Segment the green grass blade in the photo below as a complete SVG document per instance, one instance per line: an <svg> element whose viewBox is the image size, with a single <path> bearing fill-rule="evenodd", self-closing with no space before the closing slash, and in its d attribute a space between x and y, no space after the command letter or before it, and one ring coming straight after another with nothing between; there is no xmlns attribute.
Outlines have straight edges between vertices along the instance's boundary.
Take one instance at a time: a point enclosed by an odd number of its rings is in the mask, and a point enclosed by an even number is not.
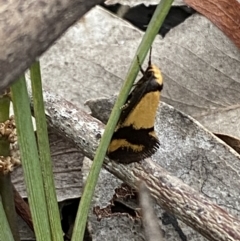
<svg viewBox="0 0 240 241"><path fill-rule="evenodd" d="M13 192L13 188L11 180L11 173L5 173L7 174L0 173L0 195L2 199L2 203L11 231L15 241L20 241L20 239L17 222L17 215L15 209L14 197ZM3 123L9 119L10 103L10 97L6 94L2 96L0 96L0 123ZM6 157L10 155L10 144L6 136L1 136L0 139L0 156L4 156Z"/></svg>
<svg viewBox="0 0 240 241"><path fill-rule="evenodd" d="M13 189L13 185L11 181L11 174L9 173L4 175L0 174L0 192L2 200L2 205L3 205L10 229L15 241L20 241L20 237L18 227L17 215L15 209L14 196Z"/></svg>
<svg viewBox="0 0 240 241"><path fill-rule="evenodd" d="M52 239L51 235L49 222L44 191L40 164L38 154L37 145L34 133L31 116L30 104L24 75L18 79L18 81L13 84L11 90L16 124L17 128L18 140L20 148L22 165L24 173L24 177L26 185L31 213L33 221L35 234L38 241L49 241Z"/></svg>
<svg viewBox="0 0 240 241"><path fill-rule="evenodd" d="M50 224L52 235L52 241L59 241L63 240L62 227L61 229L60 216L57 200L53 174L52 164L50 151L48 135L44 105L42 91L42 85L40 67L39 60L31 66L30 71L31 76L32 92L34 108L34 115L36 120L37 136L39 155L41 163L42 172L44 184L44 189L47 203L47 207Z"/></svg>
<svg viewBox="0 0 240 241"><path fill-rule="evenodd" d="M88 176L84 190L75 222L72 239L72 241L79 241L83 240L86 224L88 214L92 198L97 181L105 155L113 133L121 112L120 108L123 106L126 100L133 83L138 73L139 69L137 58L139 56L140 63L142 63L158 32L172 4L173 0L162 0L156 9L154 14L149 24L146 32L142 40L128 72L126 79L122 88L119 96L115 104L111 114L104 133L99 146L96 153L91 169Z"/></svg>
<svg viewBox="0 0 240 241"><path fill-rule="evenodd" d="M10 103L10 97L6 95L1 96L0 94L0 123L4 122L8 119L9 119Z"/></svg>
<svg viewBox="0 0 240 241"><path fill-rule="evenodd" d="M15 241L11 232L11 230L8 223L7 219L2 203L1 198L0 200L0 240L9 241Z"/></svg>

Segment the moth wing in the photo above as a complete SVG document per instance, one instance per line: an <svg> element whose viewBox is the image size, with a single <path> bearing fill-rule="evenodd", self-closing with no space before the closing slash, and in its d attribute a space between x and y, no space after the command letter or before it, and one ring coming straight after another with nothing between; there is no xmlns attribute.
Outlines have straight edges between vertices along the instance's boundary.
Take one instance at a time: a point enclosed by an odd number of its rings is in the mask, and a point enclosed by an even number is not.
<svg viewBox="0 0 240 241"><path fill-rule="evenodd" d="M149 85L149 80L146 80L145 76L143 76L136 84L135 88L132 91L129 95L129 96L126 103L128 102L128 104L126 108L122 111L120 116L119 121L120 124L124 122L127 117L130 113L137 105L145 94L147 89L148 83Z"/></svg>

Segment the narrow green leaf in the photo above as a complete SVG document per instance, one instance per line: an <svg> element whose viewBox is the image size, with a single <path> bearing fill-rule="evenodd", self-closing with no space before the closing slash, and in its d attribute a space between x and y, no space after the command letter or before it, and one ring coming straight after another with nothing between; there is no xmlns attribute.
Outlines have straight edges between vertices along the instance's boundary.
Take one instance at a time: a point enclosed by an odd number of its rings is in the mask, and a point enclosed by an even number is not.
<svg viewBox="0 0 240 241"><path fill-rule="evenodd" d="M38 147L41 164L44 186L45 195L47 202L47 207L50 224L52 235L52 241L59 241L63 240L62 227L61 229L60 216L57 200L53 174L52 164L50 151L48 135L44 105L42 91L42 85L40 67L39 60L32 65L30 69L32 89L33 100L34 108L34 114L36 121Z"/></svg>
<svg viewBox="0 0 240 241"><path fill-rule="evenodd" d="M0 201L0 240L9 241L14 241L13 234L12 236L11 230L8 223L7 219L2 203L1 198Z"/></svg>
<svg viewBox="0 0 240 241"><path fill-rule="evenodd" d="M13 236L15 241L20 241L20 239L18 227L17 215L15 209L14 196L13 189L13 185L11 181L11 175L12 174L8 173L4 175L2 174L0 174L0 192L2 200L2 204L5 211L5 214ZM0 239L0 240L4 240L5 239Z"/></svg>
<svg viewBox="0 0 240 241"><path fill-rule="evenodd" d="M4 95L5 96L0 96L0 123L4 123L5 121L9 119L10 100L10 98L8 96ZM10 152L10 145L9 141L5 138L4 137L0 137L0 156L9 156Z"/></svg>
<svg viewBox="0 0 240 241"><path fill-rule="evenodd" d="M9 117L10 102L10 98L6 95L2 96L0 94L0 123L3 122L5 122Z"/></svg>
<svg viewBox="0 0 240 241"><path fill-rule="evenodd" d="M15 241L20 241L20 239L17 222L17 215L15 209L14 196L13 192L13 188L11 180L11 173L0 173L0 195L2 199L2 203L11 231ZM6 95L0 96L0 123L2 123L8 120L9 118L10 102L10 98L9 96L5 94ZM10 144L6 136L1 136L0 139L0 156L2 156L6 157L10 155Z"/></svg>
<svg viewBox="0 0 240 241"><path fill-rule="evenodd" d="M133 83L138 73L139 69L137 58L138 55L141 64L142 63L158 32L172 4L173 0L161 0L149 24L145 34L140 44L136 54L130 67L125 81L118 98L115 104L111 114L104 133L99 146L96 153L91 169L88 176L84 190L75 222L72 239L72 241L79 241L83 240L86 224L88 214L92 198L97 181L105 155L113 133L121 112L120 108L123 106L126 100Z"/></svg>
<svg viewBox="0 0 240 241"><path fill-rule="evenodd" d="M30 105L26 84L24 75L12 85L11 90L16 124L17 128L18 140L20 148L22 164L27 191L30 208L33 221L35 234L38 241L48 241L52 240L47 210L42 177L40 164L38 154L37 146L32 123Z"/></svg>

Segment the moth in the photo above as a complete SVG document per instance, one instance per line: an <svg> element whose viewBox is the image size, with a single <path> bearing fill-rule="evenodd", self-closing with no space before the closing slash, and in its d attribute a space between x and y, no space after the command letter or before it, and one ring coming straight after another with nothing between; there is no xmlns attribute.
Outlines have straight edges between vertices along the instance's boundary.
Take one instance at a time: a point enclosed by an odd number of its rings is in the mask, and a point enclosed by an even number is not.
<svg viewBox="0 0 240 241"><path fill-rule="evenodd" d="M147 69L144 71L140 65L140 69L143 76L134 86L134 88L129 95L125 104L122 108L122 111L117 125L108 148L107 153L108 157L121 163L128 164L134 162L138 162L145 158L149 157L155 153L160 144L157 136L154 130L154 125L157 108L160 100L160 95L163 88L163 81L160 69L151 63L151 48L150 50L148 65Z"/></svg>

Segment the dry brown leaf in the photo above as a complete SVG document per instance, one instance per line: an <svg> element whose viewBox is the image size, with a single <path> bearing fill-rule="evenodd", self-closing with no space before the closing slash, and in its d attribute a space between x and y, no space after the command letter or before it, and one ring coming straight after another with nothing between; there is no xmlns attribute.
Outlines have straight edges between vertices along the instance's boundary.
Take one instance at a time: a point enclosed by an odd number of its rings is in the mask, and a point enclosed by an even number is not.
<svg viewBox="0 0 240 241"><path fill-rule="evenodd" d="M231 153L238 156L238 154L219 140L216 143L216 137L200 126L196 121L162 102L159 112L158 113L155 128L158 134L161 143L159 151L154 155L154 159L162 166L176 176L177 176L206 196L231 213L233 213L232 207L236 210L240 210L237 206L239 191L239 184L234 183L239 180L238 171L240 167L240 163L238 158L234 160L227 155ZM97 100L88 101L88 105L95 114L95 117L102 119L106 117L109 113L109 106L115 101L112 99L102 98ZM198 234L194 232L181 222L179 222L179 227L186 232L188 240L206 240ZM239 216L239 211L234 211L235 215ZM178 234L175 240L180 240ZM175 233L171 235L170 241L172 237ZM167 232L170 230L168 226ZM225 178L227 176L232 178ZM158 215L160 213L158 209Z"/></svg>
<svg viewBox="0 0 240 241"><path fill-rule="evenodd" d="M215 135L226 143L230 146L237 152L240 154L240 140L238 138L224 134L220 133L214 133Z"/></svg>
<svg viewBox="0 0 240 241"><path fill-rule="evenodd" d="M239 112L236 107L240 102L239 92L240 88L240 51L216 26L203 16L195 14L177 27L171 30L163 40L159 35L154 41L152 56L152 62L161 68L164 79L163 100L197 119L213 132L219 132L240 137L240 129L236 128ZM138 45L142 37L143 33L128 23L101 8L97 7L85 15L84 22L79 22L66 33L41 59L43 79L45 85L74 103L82 106L87 99L110 95L118 92Z"/></svg>
<svg viewBox="0 0 240 241"><path fill-rule="evenodd" d="M235 44L239 49L240 47L240 30L239 32L240 26L240 3L236 0L184 0L184 2L200 13L207 17L210 20L224 32Z"/></svg>
<svg viewBox="0 0 240 241"><path fill-rule="evenodd" d="M69 198L78 198L81 193L83 184L81 171L82 167L83 154L77 149L75 144L67 139L59 135L54 129L50 128L49 131L49 139L51 151L51 155L53 163L53 169L55 180L55 184L58 202L65 200ZM24 182L24 177L22 167L18 167L12 174L13 183L21 195L21 196L25 198L27 197L26 188Z"/></svg>

